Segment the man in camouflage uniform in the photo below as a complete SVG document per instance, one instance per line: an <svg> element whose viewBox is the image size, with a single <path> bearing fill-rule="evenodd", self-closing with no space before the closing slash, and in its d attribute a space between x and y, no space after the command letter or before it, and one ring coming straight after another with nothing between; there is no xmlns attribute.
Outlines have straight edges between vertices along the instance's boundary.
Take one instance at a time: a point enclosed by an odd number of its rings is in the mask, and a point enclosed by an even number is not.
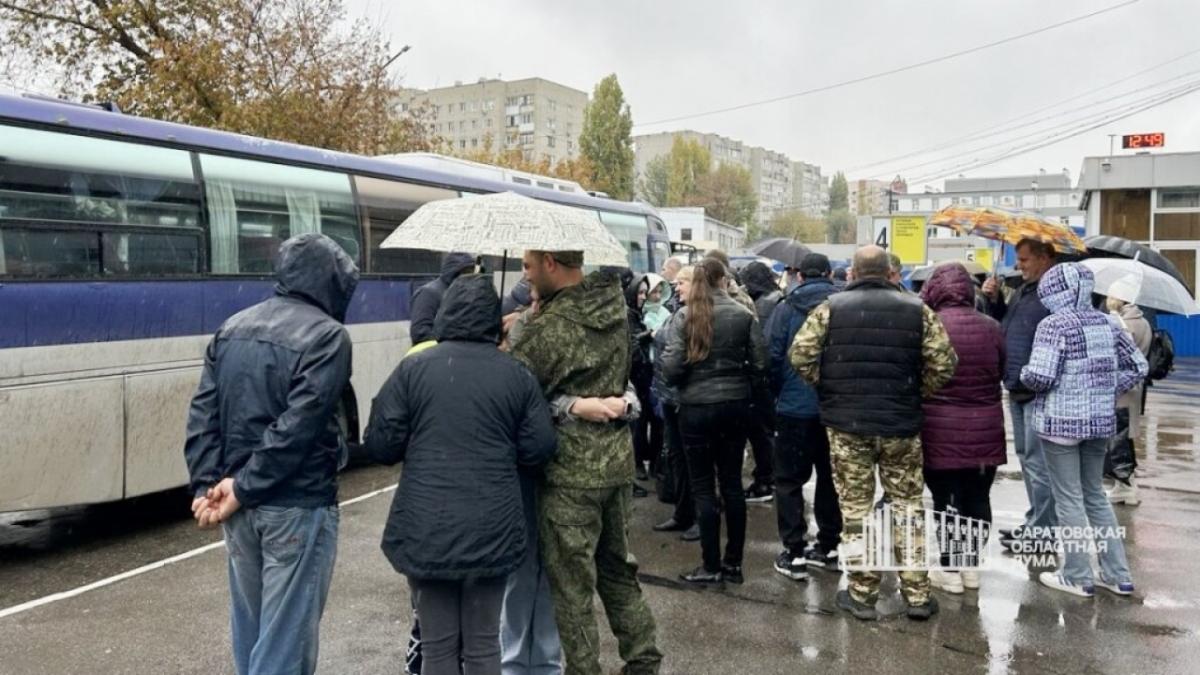
<svg viewBox="0 0 1200 675"><path fill-rule="evenodd" d="M939 317L914 295L901 292L888 281L890 266L887 252L875 245L858 250L853 261L854 282L812 311L791 345L788 356L793 368L819 391L821 421L829 430L833 473L844 521L842 553L864 551L863 524L874 503L876 465L892 514L896 564L924 564L922 448L920 442L922 399L946 384L952 378L958 360ZM874 619L881 574L877 571L850 571L848 589L838 593L838 605L861 619ZM919 620L928 619L938 610L925 570L918 568L900 572L901 591L908 604L908 617ZM911 522L916 534L911 547L905 547L905 527Z"/></svg>
<svg viewBox="0 0 1200 675"><path fill-rule="evenodd" d="M581 253L528 251L524 259L525 273L541 297L541 311L530 321L511 353L535 374L547 398L580 397L570 410L573 419L557 426L558 453L548 466L541 487L538 516L543 559L548 573L568 675L600 675L599 634L593 610L592 592L599 592L628 674L657 674L662 655L655 645L655 622L636 579L637 563L628 549L627 528L631 507L633 475L632 441L628 428L620 422L630 363L629 342L624 298L617 276L600 272L583 277Z"/></svg>

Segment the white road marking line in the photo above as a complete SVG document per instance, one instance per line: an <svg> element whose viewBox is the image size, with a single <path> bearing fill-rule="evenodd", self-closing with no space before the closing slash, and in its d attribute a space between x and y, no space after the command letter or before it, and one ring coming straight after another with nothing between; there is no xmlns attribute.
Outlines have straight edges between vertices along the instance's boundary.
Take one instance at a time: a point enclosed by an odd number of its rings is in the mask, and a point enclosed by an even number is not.
<svg viewBox="0 0 1200 675"><path fill-rule="evenodd" d="M152 563L69 590L49 595L0 610L0 619L28 611L45 605L75 597L182 561L224 547L224 541L217 541ZM345 507L394 490L398 487L393 485L358 496L340 503L338 507Z"/></svg>

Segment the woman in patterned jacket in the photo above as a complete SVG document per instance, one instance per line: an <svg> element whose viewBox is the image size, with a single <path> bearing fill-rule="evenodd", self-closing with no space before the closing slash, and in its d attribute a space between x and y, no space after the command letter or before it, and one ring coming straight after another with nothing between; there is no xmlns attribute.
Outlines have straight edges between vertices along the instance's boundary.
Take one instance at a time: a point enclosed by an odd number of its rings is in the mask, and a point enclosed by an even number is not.
<svg viewBox="0 0 1200 675"><path fill-rule="evenodd" d="M1086 597L1093 596L1095 585L1120 595L1132 594L1133 584L1117 522L1101 485L1107 441L1115 432L1117 397L1139 384L1149 371L1147 361L1126 332L1110 317L1091 306L1094 279L1090 269L1071 263L1057 265L1043 276L1038 287L1039 298L1051 314L1038 325L1030 361L1021 371L1021 381L1036 394L1034 424L1045 448L1058 520L1058 538L1065 554L1063 567L1055 572L1042 572L1039 580L1048 587ZM1097 552L1101 570L1094 578L1089 553Z"/></svg>

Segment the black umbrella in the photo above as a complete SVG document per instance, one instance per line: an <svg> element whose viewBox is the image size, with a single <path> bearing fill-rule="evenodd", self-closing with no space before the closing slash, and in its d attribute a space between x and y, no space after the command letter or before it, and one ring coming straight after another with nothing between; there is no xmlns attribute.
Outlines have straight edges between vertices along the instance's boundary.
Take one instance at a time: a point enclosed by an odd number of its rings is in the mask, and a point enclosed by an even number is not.
<svg viewBox="0 0 1200 675"><path fill-rule="evenodd" d="M792 239L784 238L774 238L761 241L753 245L750 249L753 253L782 263L786 267L800 269L804 257L811 253L809 248Z"/></svg>
<svg viewBox="0 0 1200 675"><path fill-rule="evenodd" d="M1184 277L1172 262L1160 253L1146 245L1121 237L1109 235L1095 235L1084 239L1091 257L1116 257L1130 259L1136 259L1140 262L1166 273L1174 278L1190 291L1192 291Z"/></svg>

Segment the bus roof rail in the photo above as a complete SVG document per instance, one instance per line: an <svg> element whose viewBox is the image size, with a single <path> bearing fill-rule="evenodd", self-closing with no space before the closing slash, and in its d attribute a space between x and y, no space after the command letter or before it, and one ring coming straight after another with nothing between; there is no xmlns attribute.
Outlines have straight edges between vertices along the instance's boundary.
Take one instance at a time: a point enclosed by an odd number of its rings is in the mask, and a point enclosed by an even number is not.
<svg viewBox="0 0 1200 675"><path fill-rule="evenodd" d="M21 94L23 98L69 106L91 109L99 109L120 114L122 112L117 103L113 101L106 101L98 103L88 103L68 100L52 96L42 94L25 92Z"/></svg>

